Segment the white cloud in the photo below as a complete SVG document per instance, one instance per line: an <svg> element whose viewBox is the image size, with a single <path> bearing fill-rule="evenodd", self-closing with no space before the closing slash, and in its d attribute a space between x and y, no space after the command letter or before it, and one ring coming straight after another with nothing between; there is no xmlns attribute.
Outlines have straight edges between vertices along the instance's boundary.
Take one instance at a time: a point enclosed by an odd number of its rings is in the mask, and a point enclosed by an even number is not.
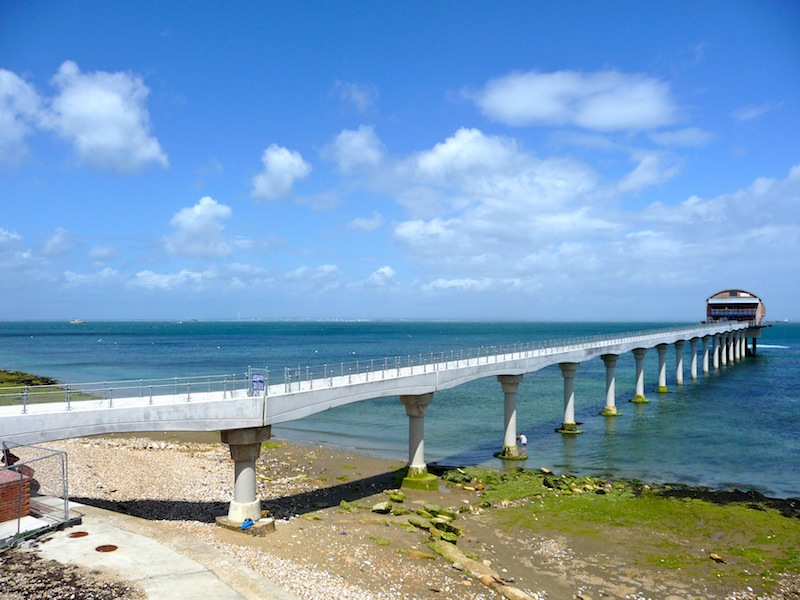
<svg viewBox="0 0 800 600"><path fill-rule="evenodd" d="M385 221L384 217L378 212L373 212L371 218L355 218L348 226L348 228L366 231L372 231L382 226Z"/></svg>
<svg viewBox="0 0 800 600"><path fill-rule="evenodd" d="M738 121L743 122L754 120L768 113L781 107L785 102L767 102L756 105L747 105L739 108L731 113L734 119Z"/></svg>
<svg viewBox="0 0 800 600"><path fill-rule="evenodd" d="M299 152L289 150L272 143L264 152L261 159L265 169L252 179L252 195L259 198L270 199L275 199L283 197L291 193L294 183L308 176L312 170L311 165L304 161Z"/></svg>
<svg viewBox="0 0 800 600"><path fill-rule="evenodd" d="M395 279L397 272L389 266L383 266L370 274L367 280L368 283L381 286L386 285Z"/></svg>
<svg viewBox="0 0 800 600"><path fill-rule="evenodd" d="M340 99L352 105L358 110L363 112L374 106L378 98L378 89L375 85L362 83L355 83L339 80L334 83L334 89Z"/></svg>
<svg viewBox="0 0 800 600"><path fill-rule="evenodd" d="M174 234L166 239L166 246L169 251L178 254L201 258L211 258L225 256L232 252L232 242L221 234L224 228L224 222L232 217L232 208L219 203L207 196L202 198L196 205L182 209L172 217L170 223L176 230Z"/></svg>
<svg viewBox="0 0 800 600"><path fill-rule="evenodd" d="M96 244L91 247L89 253L89 258L98 261L104 261L115 257L120 253L115 246L111 244Z"/></svg>
<svg viewBox="0 0 800 600"><path fill-rule="evenodd" d="M129 284L134 287L139 287L147 289L168 290L179 289L183 287L187 284L193 284L198 285L215 278L213 272L209 271L195 271L188 269L184 269L176 273L167 273L161 274L148 270L144 270L136 273L135 277Z"/></svg>
<svg viewBox="0 0 800 600"><path fill-rule="evenodd" d="M0 68L0 163L4 163L14 166L20 162L28 152L25 139L33 130L34 126L40 121L42 108L40 98L32 86L14 73Z"/></svg>
<svg viewBox="0 0 800 600"><path fill-rule="evenodd" d="M645 188L663 183L675 177L679 172L679 166L672 160L664 156L656 154L648 154L641 157L637 165L633 171L625 175L619 183L618 187L621 192L637 192Z"/></svg>
<svg viewBox="0 0 800 600"><path fill-rule="evenodd" d="M630 74L617 71L603 71L588 73L569 71L546 73L532 71L523 73L514 73L489 81L484 88L476 93L468 94L487 117L506 124L518 126L535 125L575 126L596 131L635 131L651 129L671 124L676 119L678 108L671 96L669 84L644 74Z"/></svg>
<svg viewBox="0 0 800 600"><path fill-rule="evenodd" d="M71 142L83 162L96 168L119 173L131 173L142 169L151 164L157 164L167 168L168 160L157 139L150 134L150 119L145 104L149 91L140 77L133 74L120 72L112 73L104 72L82 73L74 62L65 61L51 82L60 91L51 103L51 112L44 123L60 135Z"/></svg>
<svg viewBox="0 0 800 600"><path fill-rule="evenodd" d="M334 160L341 171L346 174L372 170L380 166L384 158L383 145L375 132L374 127L363 125L356 130L345 130L339 133L333 143L324 150L324 156Z"/></svg>
<svg viewBox="0 0 800 600"><path fill-rule="evenodd" d="M70 233L65 229L58 226L51 236L43 242L42 251L44 255L56 255L63 254L71 250L74 244Z"/></svg>
<svg viewBox="0 0 800 600"><path fill-rule="evenodd" d="M120 274L117 270L110 268L104 268L98 272L87 274L81 274L70 271L64 272L64 278L67 285L74 287L103 285L120 280Z"/></svg>
<svg viewBox="0 0 800 600"><path fill-rule="evenodd" d="M711 133L696 127L690 127L676 130L656 132L650 134L650 138L656 143L663 146L674 147L699 147L707 145L714 137Z"/></svg>

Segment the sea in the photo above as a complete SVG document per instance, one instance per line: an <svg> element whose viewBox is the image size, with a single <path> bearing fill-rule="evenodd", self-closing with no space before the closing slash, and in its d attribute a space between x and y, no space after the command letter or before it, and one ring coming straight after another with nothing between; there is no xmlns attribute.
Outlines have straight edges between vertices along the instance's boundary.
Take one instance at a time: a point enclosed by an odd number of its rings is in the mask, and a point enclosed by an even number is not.
<svg viewBox="0 0 800 600"><path fill-rule="evenodd" d="M494 457L503 444L503 393L495 378L488 378L436 393L425 418L425 456L428 463L506 469L547 467L556 472L728 489L753 490L777 498L800 497L800 324L780 322L763 329L755 356L704 375L698 355L698 379L689 378L689 343L683 348L684 385L675 385L675 351L668 352L667 393L656 393L658 357L653 348L645 358L645 391L649 404L629 404L635 390L635 364L631 353L620 356L616 371L616 400L621 416L600 417L605 401L605 368L600 358L581 363L575 381L575 413L582 435L563 435L555 432L563 417L563 380L557 365L525 375L517 395L517 425L528 438L528 460L509 464ZM67 383L247 373L253 367L282 373L287 367L292 369L445 352L466 353L489 347L669 327L682 323L614 323L343 321L259 321L161 322L0 322L0 368L48 376ZM273 434L279 439L328 445L349 451L399 460L398 465L408 459L408 421L403 406L397 397L371 400L341 407L273 428Z"/></svg>

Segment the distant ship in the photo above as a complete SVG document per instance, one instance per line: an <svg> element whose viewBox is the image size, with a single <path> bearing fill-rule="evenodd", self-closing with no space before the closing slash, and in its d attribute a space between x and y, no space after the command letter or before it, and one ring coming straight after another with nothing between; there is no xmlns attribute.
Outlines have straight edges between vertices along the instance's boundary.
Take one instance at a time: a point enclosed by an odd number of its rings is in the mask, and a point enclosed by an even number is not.
<svg viewBox="0 0 800 600"><path fill-rule="evenodd" d="M69 321L70 324L82 324L86 322L80 319L74 318Z"/></svg>

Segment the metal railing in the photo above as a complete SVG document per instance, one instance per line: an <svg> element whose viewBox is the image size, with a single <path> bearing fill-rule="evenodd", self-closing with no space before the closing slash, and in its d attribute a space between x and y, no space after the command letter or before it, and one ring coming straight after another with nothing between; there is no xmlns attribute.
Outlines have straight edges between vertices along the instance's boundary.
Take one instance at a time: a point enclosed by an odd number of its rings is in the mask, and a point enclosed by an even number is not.
<svg viewBox="0 0 800 600"><path fill-rule="evenodd" d="M94 401L96 408L113 408L116 400L138 398L152 404L168 396L170 401L180 400L188 402L221 396L226 399L257 395L267 396L410 375L536 356L543 356L605 346L650 340L672 333L680 333L687 339L718 333L722 327L727 331L746 328L754 323L734 322L682 326L499 345L487 345L474 348L303 366L285 367L281 370L248 366L247 373L186 377L162 378L3 388L0 404L19 406L24 414L31 404L63 402L69 411L77 401Z"/></svg>

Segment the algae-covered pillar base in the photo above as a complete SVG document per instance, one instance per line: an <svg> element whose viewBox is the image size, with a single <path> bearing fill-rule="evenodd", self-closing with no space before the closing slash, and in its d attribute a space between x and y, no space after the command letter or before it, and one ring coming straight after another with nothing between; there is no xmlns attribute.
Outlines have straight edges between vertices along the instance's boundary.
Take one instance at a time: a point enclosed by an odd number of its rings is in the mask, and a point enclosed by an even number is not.
<svg viewBox="0 0 800 600"><path fill-rule="evenodd" d="M261 443L270 439L271 433L271 426L229 430L221 431L221 441L229 445L231 456L234 462L235 477L234 488L234 497L230 504L227 517L221 517L217 519L220 523L226 521L240 526L245 519L250 519L257 523L261 517L261 502L256 496L256 475L255 464L261 449Z"/></svg>
<svg viewBox="0 0 800 600"><path fill-rule="evenodd" d="M438 478L428 472L424 456L424 419L428 406L433 398L433 393L418 395L406 395L400 396L400 401L404 404L409 421L409 462L407 474L402 483L402 487L414 489L429 490L433 491L438 490Z"/></svg>
<svg viewBox="0 0 800 600"><path fill-rule="evenodd" d="M507 460L523 460L528 457L525 455L521 455L516 442L517 425L516 400L516 394L519 386L523 378L523 375L500 375L496 378L501 385L504 395L504 439L503 446L500 452L495 454L495 457Z"/></svg>
<svg viewBox="0 0 800 600"><path fill-rule="evenodd" d="M578 434L583 432L577 429L577 425L574 414L574 403L575 399L574 390L574 377L581 363L564 362L566 363L559 363L564 382L564 415L561 427L556 429L556 432L564 434Z"/></svg>
<svg viewBox="0 0 800 600"><path fill-rule="evenodd" d="M603 416L614 417L621 415L616 406L615 395L615 369L618 359L618 355L610 354L600 355L606 369L606 397L604 409L599 414Z"/></svg>
<svg viewBox="0 0 800 600"><path fill-rule="evenodd" d="M650 401L645 397L644 390L644 360L647 350L646 348L637 348L632 351L635 359L635 396L629 401L638 404L648 403Z"/></svg>

